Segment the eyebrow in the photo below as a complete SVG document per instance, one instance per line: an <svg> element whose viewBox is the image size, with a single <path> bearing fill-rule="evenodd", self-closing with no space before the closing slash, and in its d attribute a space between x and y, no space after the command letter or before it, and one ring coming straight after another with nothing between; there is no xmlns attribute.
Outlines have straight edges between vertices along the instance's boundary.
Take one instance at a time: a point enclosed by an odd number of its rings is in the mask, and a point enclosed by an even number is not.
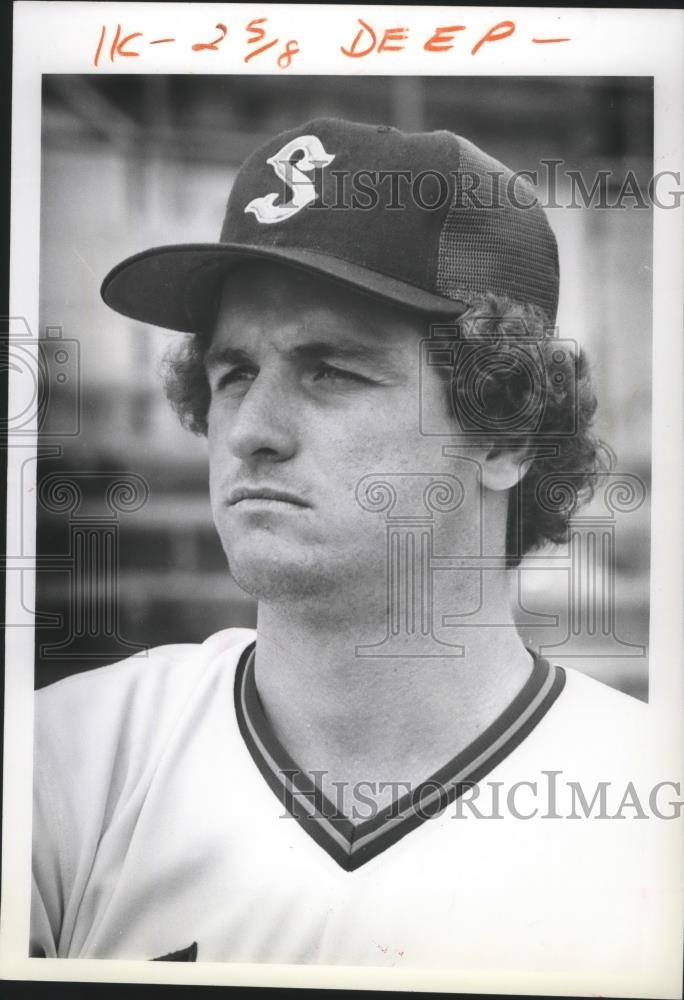
<svg viewBox="0 0 684 1000"><path fill-rule="evenodd" d="M240 349L234 348L228 346L212 345L207 351L204 357L204 367L207 372L221 365L236 365L253 362L248 353Z"/></svg>
<svg viewBox="0 0 684 1000"><path fill-rule="evenodd" d="M386 372L396 372L396 366L392 366L391 357L386 348L350 341L345 342L311 341L278 352L283 356L297 363L313 362L324 359L368 362ZM225 345L213 345L206 353L204 363L207 372L223 364L237 365L255 363L253 358L246 350Z"/></svg>

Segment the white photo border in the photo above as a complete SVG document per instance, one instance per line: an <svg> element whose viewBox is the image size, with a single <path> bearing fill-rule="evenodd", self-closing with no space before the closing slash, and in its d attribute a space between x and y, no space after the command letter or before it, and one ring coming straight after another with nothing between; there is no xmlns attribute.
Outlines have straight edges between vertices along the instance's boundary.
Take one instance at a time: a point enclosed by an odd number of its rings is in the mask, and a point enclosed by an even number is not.
<svg viewBox="0 0 684 1000"><path fill-rule="evenodd" d="M655 87L654 171L681 171L684 163L684 16L679 10L458 7L471 45L495 23L507 19L516 23L516 36L469 55L469 46L456 53L427 53L422 46L438 24L453 24L456 10L450 7L402 7L229 4L219 6L233 25L264 15L297 36L300 52L286 72L301 74L581 76L653 76ZM681 996L681 909L673 906L671 967L648 983L626 982L613 972L589 983L580 968L560 985L557 977L533 973L514 981L504 968L454 974L454 970L433 970L207 963L168 965L163 963L26 958L29 920L33 681L34 645L31 623L6 630L2 901L0 920L0 975L5 979L301 987L563 995ZM684 249L682 209L654 212L653 395L650 670L650 711L658 716L660 763L679 775L684 692L681 617L683 589L682 336ZM25 321L32 332L39 329L38 301L40 229L41 88L43 73L100 73L93 61L101 26L126 22L140 32L162 34L171 20L176 34L190 38L219 21L217 4L17 2L14 13L10 314L14 324ZM263 66L243 63L237 47L227 61L204 59L200 65L196 53L160 45L152 54L107 65L107 73L265 73ZM20 463L38 440L23 437L20 448L8 448L7 539L22 525L25 558L35 553L35 482L18 489ZM409 26L409 40L404 51L370 55L366 61L344 57L339 46L351 42L358 17L372 24ZM32 606L30 574L7 572L7 620L15 623L22 605ZM682 874L681 825L672 822L670 834L672 877L681 897ZM532 44L532 37L570 36L568 44ZM17 388L16 379L9 378L9 413Z"/></svg>

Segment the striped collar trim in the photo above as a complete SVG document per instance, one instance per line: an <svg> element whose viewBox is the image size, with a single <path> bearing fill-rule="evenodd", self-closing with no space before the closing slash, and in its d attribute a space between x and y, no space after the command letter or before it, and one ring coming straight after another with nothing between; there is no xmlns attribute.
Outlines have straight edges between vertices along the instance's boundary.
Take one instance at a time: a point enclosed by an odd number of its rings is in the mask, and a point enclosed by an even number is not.
<svg viewBox="0 0 684 1000"><path fill-rule="evenodd" d="M234 690L236 715L240 731L251 755L265 780L291 815L314 840L345 870L352 871L378 855L426 820L437 815L472 785L481 780L525 739L544 716L561 692L565 683L565 671L532 652L534 665L529 679L514 700L482 734L433 775L371 818L359 824L352 824L324 794L314 780L316 772L303 772L275 737L263 712L254 677L255 642L244 650L237 667Z"/></svg>

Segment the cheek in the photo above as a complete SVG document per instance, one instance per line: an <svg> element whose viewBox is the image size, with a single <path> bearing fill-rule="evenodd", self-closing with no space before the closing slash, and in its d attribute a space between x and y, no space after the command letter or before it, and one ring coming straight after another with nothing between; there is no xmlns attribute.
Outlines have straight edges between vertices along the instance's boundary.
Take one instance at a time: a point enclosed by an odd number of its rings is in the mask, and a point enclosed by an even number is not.
<svg viewBox="0 0 684 1000"><path fill-rule="evenodd" d="M225 437L222 433L219 425L215 421L209 423L207 435L208 455L208 477L209 495L212 508L215 510L225 497L225 493L232 475L233 465L232 457L225 443Z"/></svg>
<svg viewBox="0 0 684 1000"><path fill-rule="evenodd" d="M212 404L208 410L207 419L207 439L208 453L211 470L215 466L219 467L230 460L229 434L234 424L234 416L224 406Z"/></svg>
<svg viewBox="0 0 684 1000"><path fill-rule="evenodd" d="M339 490L339 501L347 503L352 502L356 505L356 491L360 484L369 477L381 476L385 473L397 470L397 456L387 439L377 440L367 433L355 440L343 439L331 444L328 454L330 476L336 483Z"/></svg>
<svg viewBox="0 0 684 1000"><path fill-rule="evenodd" d="M225 418L220 409L213 400L209 405L207 412L207 438L210 450L216 446L221 437L225 435Z"/></svg>
<svg viewBox="0 0 684 1000"><path fill-rule="evenodd" d="M332 454L344 459L346 465L363 466L365 470L384 467L411 451L415 452L425 440L419 433L419 424L410 405L403 402L398 405L369 407L359 411L349 410L344 419L327 428L325 439L319 436L319 443Z"/></svg>
<svg viewBox="0 0 684 1000"><path fill-rule="evenodd" d="M217 481L219 469L219 456L215 431L209 423L207 436L209 471L209 485L211 490Z"/></svg>
<svg viewBox="0 0 684 1000"><path fill-rule="evenodd" d="M353 533L361 533L368 541L377 535L380 539L384 538L386 517L385 502L393 496L403 510L422 512L422 491L425 485L422 476L417 476L416 472L430 472L429 461L418 462L417 449L412 453L407 453L407 435L388 431L380 435L371 434L366 427L366 432L354 441L340 439L338 446L330 448L330 480L334 485L334 506L339 524L353 522Z"/></svg>
<svg viewBox="0 0 684 1000"><path fill-rule="evenodd" d="M211 461L216 449L217 437L216 417L215 408L210 405L207 412L207 435L208 453Z"/></svg>

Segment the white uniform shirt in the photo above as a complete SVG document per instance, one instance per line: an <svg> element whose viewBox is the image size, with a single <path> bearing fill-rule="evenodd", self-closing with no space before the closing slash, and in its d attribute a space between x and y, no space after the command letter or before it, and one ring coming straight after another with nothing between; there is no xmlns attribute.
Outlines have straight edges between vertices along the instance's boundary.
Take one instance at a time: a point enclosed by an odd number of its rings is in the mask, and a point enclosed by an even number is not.
<svg viewBox="0 0 684 1000"><path fill-rule="evenodd" d="M539 657L525 689L487 732L439 773L440 781L420 799L423 819L410 801L398 802L390 818L376 817L354 828L311 789L269 731L254 686L251 653L255 632L228 628L199 645L164 646L132 659L60 681L38 693L36 718L32 954L50 957L150 959L409 966L439 965L474 971L492 963L515 971L610 967L639 975L657 959L660 886L638 873L654 849L654 818L637 820L629 808L619 820L588 818L544 818L571 812L567 783L577 781L590 802L599 781L608 781L607 811L614 814L637 771L647 706L578 673L553 667ZM476 780L483 792L470 809L455 793ZM518 784L512 801L518 817L506 807L506 796L516 782L537 782L537 788ZM501 802L499 819L490 816L497 793ZM555 782L555 805L546 790Z"/></svg>

